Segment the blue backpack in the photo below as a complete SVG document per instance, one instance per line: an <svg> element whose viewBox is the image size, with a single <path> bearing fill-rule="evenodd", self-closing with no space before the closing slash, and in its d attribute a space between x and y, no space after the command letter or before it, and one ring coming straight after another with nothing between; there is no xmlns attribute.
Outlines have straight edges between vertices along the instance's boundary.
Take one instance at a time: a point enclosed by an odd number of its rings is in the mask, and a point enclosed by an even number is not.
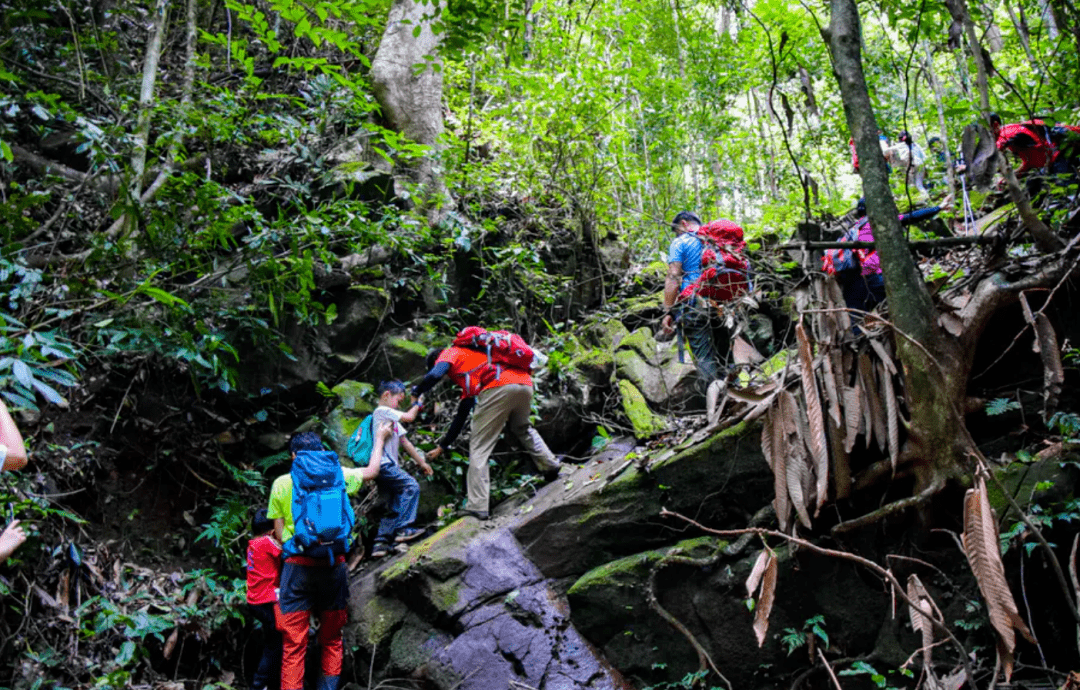
<svg viewBox="0 0 1080 690"><path fill-rule="evenodd" d="M294 521L294 535L283 547L285 557L300 555L317 558L326 557L332 565L335 556L347 554L350 544L350 536L354 521L354 513L346 492L344 476L337 454L330 451L301 451L296 456L291 469L293 484L292 510Z"/></svg>
<svg viewBox="0 0 1080 690"><path fill-rule="evenodd" d="M347 452L357 466L364 467L370 463L370 457L374 446L373 429L373 415L368 415L363 420L349 439L347 445Z"/></svg>

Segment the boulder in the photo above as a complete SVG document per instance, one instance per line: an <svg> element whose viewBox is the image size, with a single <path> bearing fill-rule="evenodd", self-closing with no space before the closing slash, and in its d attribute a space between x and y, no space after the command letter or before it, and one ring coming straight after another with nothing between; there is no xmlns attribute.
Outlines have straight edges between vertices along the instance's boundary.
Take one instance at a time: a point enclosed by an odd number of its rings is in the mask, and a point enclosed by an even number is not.
<svg viewBox="0 0 1080 690"><path fill-rule="evenodd" d="M697 388L697 371L691 363L679 363L676 342L657 344L648 328L641 328L622 339L615 354L616 376L629 381L640 391L651 406L658 410L676 410L700 405L700 394Z"/></svg>
<svg viewBox="0 0 1080 690"><path fill-rule="evenodd" d="M619 379L618 384L623 411L631 423L635 436L640 439L647 438L664 431L668 428L667 420L651 411L640 391L629 381L625 379Z"/></svg>

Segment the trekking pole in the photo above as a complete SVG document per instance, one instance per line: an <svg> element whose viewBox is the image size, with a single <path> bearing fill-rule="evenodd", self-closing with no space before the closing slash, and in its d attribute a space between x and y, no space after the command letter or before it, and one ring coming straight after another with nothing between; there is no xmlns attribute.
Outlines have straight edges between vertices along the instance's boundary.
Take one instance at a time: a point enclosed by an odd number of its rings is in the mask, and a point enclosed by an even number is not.
<svg viewBox="0 0 1080 690"><path fill-rule="evenodd" d="M966 171L960 175L962 188L963 200L964 228L964 235L971 235L975 233L975 220L973 211L971 207L969 195L966 185Z"/></svg>

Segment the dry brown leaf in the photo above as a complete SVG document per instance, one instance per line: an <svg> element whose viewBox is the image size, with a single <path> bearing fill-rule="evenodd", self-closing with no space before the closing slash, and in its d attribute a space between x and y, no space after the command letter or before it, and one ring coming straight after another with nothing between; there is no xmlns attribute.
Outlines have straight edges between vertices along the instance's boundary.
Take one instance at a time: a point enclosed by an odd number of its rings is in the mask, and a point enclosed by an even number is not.
<svg viewBox="0 0 1080 690"><path fill-rule="evenodd" d="M850 453L853 449L861 426L863 411L862 391L857 378L854 387L845 387L842 393L844 400L844 446L845 452Z"/></svg>
<svg viewBox="0 0 1080 690"><path fill-rule="evenodd" d="M789 497L801 524L807 528L811 528L811 522L808 508L812 499L811 494L813 490L813 475L808 454L801 441L793 446L787 459L786 474L786 480Z"/></svg>
<svg viewBox="0 0 1080 690"><path fill-rule="evenodd" d="M868 354L864 352L859 356L859 366L861 381L866 395L872 432L882 453L887 453L887 430L885 410L875 374L875 369Z"/></svg>
<svg viewBox="0 0 1080 690"><path fill-rule="evenodd" d="M1019 301L1022 307L1022 310L1024 314L1025 320L1028 324L1034 325L1035 321L1034 315L1027 300L1025 292L1019 292Z"/></svg>
<svg viewBox="0 0 1080 690"><path fill-rule="evenodd" d="M760 584L768 562L770 553L768 549L763 549L758 555L750 574L745 583L748 597L753 597Z"/></svg>
<svg viewBox="0 0 1080 690"><path fill-rule="evenodd" d="M964 330L964 325L962 320L954 314L950 312L941 312L938 316L939 324L949 333L957 337L961 336Z"/></svg>
<svg viewBox="0 0 1080 690"><path fill-rule="evenodd" d="M829 351L822 357L824 388L828 404L828 412L834 423L839 428L843 423L840 394L839 396L840 384L833 367L839 359L835 351Z"/></svg>
<svg viewBox="0 0 1080 690"><path fill-rule="evenodd" d="M831 309L838 309L846 304L845 303L838 281L834 280L825 280L825 289L827 297L828 307ZM842 336L849 334L851 331L851 325L850 314L845 310L840 310L835 312L839 331Z"/></svg>
<svg viewBox="0 0 1080 690"><path fill-rule="evenodd" d="M827 497L828 479L828 452L824 417L814 369L810 342L801 321L796 327L796 333L798 344L804 397L807 408L807 417L809 425L808 445L812 455L815 480L815 492L814 517L818 514Z"/></svg>
<svg viewBox="0 0 1080 690"><path fill-rule="evenodd" d="M778 560L775 554L770 551L768 557L761 585L760 595L755 606L755 617L753 627L759 647L763 646L767 634L770 614L774 603L778 572Z"/></svg>
<svg viewBox="0 0 1080 690"><path fill-rule="evenodd" d="M966 492L964 508L964 529L962 541L971 568L987 605L990 621L997 635L998 654L1007 679L1011 677L1015 644L1015 631L1019 631L1028 641L1035 641L1019 613L1005 577L999 549L996 522L989 505L983 478L977 475L975 487Z"/></svg>
<svg viewBox="0 0 1080 690"><path fill-rule="evenodd" d="M163 655L165 659L170 659L175 649L178 639L179 628L174 628L172 632L167 639L163 649Z"/></svg>
<svg viewBox="0 0 1080 690"><path fill-rule="evenodd" d="M832 481L835 500L845 499L850 496L852 481L849 455L844 448L843 432L840 427L834 424L829 420L827 427L832 464L830 474Z"/></svg>
<svg viewBox="0 0 1080 690"><path fill-rule="evenodd" d="M781 530L787 530L791 525L791 508L787 486L787 471L788 421L784 418L785 406L782 393L773 403L766 414L762 434L762 450L774 475L774 507Z"/></svg>
<svg viewBox="0 0 1080 690"><path fill-rule="evenodd" d="M895 472L900 451L899 442L899 414L898 410L899 404L894 391L892 377L882 364L880 372L883 387L882 394L885 404L890 463Z"/></svg>
<svg viewBox="0 0 1080 690"><path fill-rule="evenodd" d="M932 651L934 636L934 627L928 617L940 621L940 613L924 586L916 575L912 574L908 577L907 590L907 596L915 605L908 604L911 627L917 632L921 634L924 669L932 670Z"/></svg>
<svg viewBox="0 0 1080 690"><path fill-rule="evenodd" d="M765 359L756 349L752 344L741 336L737 336L732 341L731 347L733 361L737 364L756 364L761 362Z"/></svg>
<svg viewBox="0 0 1080 690"><path fill-rule="evenodd" d="M880 340L876 338L872 338L868 340L877 355L880 361L890 373L895 375L897 371L892 355L888 351L885 344Z"/></svg>

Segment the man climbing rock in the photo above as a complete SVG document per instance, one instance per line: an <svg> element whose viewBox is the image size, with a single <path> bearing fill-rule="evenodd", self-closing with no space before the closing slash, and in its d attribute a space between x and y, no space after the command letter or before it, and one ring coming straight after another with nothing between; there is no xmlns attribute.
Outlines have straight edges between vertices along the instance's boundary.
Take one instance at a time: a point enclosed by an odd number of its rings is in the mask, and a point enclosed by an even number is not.
<svg viewBox="0 0 1080 690"><path fill-rule="evenodd" d="M428 462L434 461L455 441L474 406L469 453L466 513L483 520L488 519L490 512L490 484L488 460L505 425L515 435L547 479L552 479L558 475L561 464L529 421L534 385L529 371L522 367L493 364L486 352L462 346L453 346L445 349L430 352L427 359L428 373L412 391L415 396L423 395L446 375L462 389L462 397L451 425L436 447L427 453Z"/></svg>
<svg viewBox="0 0 1080 690"><path fill-rule="evenodd" d="M680 332L680 361L683 341L689 345L699 376L699 386L713 404L719 388L712 383L725 378L731 337L718 318L717 307L749 289L749 264L741 255L745 247L742 228L730 221L721 219L704 226L694 212L684 211L676 215L671 224L676 236L669 246L667 275L663 295L662 335L671 335L678 325Z"/></svg>
<svg viewBox="0 0 1080 690"><path fill-rule="evenodd" d="M1003 125L1000 116L996 113L989 113L988 118L991 125L991 132L996 138L996 145L999 151L1008 151L1016 155L1022 162L1021 167L1015 171L1017 176L1022 176L1033 170L1037 170L1049 167L1051 172L1058 172L1052 168L1058 153L1050 138L1050 129L1042 120L1034 119L1018 123Z"/></svg>

